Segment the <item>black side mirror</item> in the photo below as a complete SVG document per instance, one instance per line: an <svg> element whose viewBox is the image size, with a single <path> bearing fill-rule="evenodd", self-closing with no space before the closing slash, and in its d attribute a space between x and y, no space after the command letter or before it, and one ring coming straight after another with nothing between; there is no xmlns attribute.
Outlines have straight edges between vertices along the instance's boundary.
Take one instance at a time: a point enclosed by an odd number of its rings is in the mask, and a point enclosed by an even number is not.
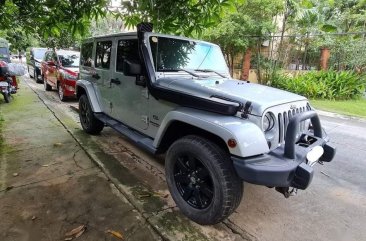
<svg viewBox="0 0 366 241"><path fill-rule="evenodd" d="M31 54L30 59L30 60L34 60L34 58Z"/></svg>
<svg viewBox="0 0 366 241"><path fill-rule="evenodd" d="M133 63L127 60L124 60L123 65L123 74L126 76L136 76L141 75L142 71L141 69L141 65L138 63Z"/></svg>

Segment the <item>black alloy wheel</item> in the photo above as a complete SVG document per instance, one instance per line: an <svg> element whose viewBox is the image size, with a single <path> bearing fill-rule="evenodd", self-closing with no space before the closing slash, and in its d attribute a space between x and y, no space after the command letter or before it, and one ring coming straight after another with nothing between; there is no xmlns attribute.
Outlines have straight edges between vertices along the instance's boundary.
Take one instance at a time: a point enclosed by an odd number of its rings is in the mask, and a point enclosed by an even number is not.
<svg viewBox="0 0 366 241"><path fill-rule="evenodd" d="M192 220L202 225L215 224L220 222L229 216L238 206L242 198L243 182L237 175L228 152L219 145L206 138L194 135L188 135L176 140L168 149L165 160L165 168L166 180L172 197L182 213Z"/></svg>
<svg viewBox="0 0 366 241"><path fill-rule="evenodd" d="M98 134L102 131L104 127L104 123L99 120L95 117L90 105L88 97L86 95L82 95L79 100L79 114L80 122L84 131L88 133L93 135Z"/></svg>
<svg viewBox="0 0 366 241"><path fill-rule="evenodd" d="M208 207L211 203L214 196L214 191L212 179L207 169L201 161L192 156L186 155L178 157L174 167L174 179L178 190L183 199L190 205L195 208L200 209L204 209Z"/></svg>
<svg viewBox="0 0 366 241"><path fill-rule="evenodd" d="M91 113L89 109L88 105L86 101L80 101L79 103L79 107L80 119L82 126L86 128L87 130L90 127L91 123Z"/></svg>

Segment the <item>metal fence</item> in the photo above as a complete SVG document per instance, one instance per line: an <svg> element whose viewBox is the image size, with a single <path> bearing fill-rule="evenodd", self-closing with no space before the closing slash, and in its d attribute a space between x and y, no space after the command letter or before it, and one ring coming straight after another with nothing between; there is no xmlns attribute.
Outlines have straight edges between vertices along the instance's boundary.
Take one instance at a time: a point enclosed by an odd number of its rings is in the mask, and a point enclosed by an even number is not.
<svg viewBox="0 0 366 241"><path fill-rule="evenodd" d="M309 35L274 35L265 40L259 38L254 36L247 37L258 44L251 48L251 69L255 69L259 78L259 82L269 74L278 69L289 71L303 71L324 69L343 70L353 70L359 72L366 72L366 32L360 33L345 33ZM237 57L234 63L234 75L241 76L244 54Z"/></svg>

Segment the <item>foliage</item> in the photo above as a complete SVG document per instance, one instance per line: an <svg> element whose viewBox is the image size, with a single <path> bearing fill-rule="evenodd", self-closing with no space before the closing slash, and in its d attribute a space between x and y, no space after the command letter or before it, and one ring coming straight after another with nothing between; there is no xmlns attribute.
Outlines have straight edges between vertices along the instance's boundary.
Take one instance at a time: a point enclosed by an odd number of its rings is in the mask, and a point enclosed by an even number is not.
<svg viewBox="0 0 366 241"><path fill-rule="evenodd" d="M333 71L313 71L293 77L282 74L278 74L273 77L271 84L272 86L302 95L312 99L320 99L341 100L356 99L361 97L365 91L366 81L365 76L349 71L343 71L339 72Z"/></svg>
<svg viewBox="0 0 366 241"><path fill-rule="evenodd" d="M125 24L124 24L122 19L118 18L114 15L110 13L108 13L105 17L100 19L97 21L92 21L87 36L97 36L122 32L125 28Z"/></svg>
<svg viewBox="0 0 366 241"><path fill-rule="evenodd" d="M175 1L173 7L171 1L163 0L145 0L139 1L135 0L129 1L121 0L121 6L111 6L110 0L90 0L86 1L66 0L4 0L0 2L0 29L5 30L20 28L27 35L39 36L40 42L45 44L50 47L67 45L67 43L78 42L81 36L85 36L90 35L89 28L95 30L99 29L95 25L91 26L93 21L103 19L97 25L107 27L105 23L111 23L111 21L105 21L104 18L108 19L115 18L114 23L118 23L117 27L121 27L121 19L132 30L138 22L145 21L153 22L156 31L167 33L182 34L189 36L195 33L200 34L205 28L215 25L221 18L224 12L231 11L235 4L244 0L204 0L200 1L194 0L181 0Z"/></svg>
<svg viewBox="0 0 366 241"><path fill-rule="evenodd" d="M26 33L37 33L41 36L48 37L61 37L61 30L66 30L74 35L77 34L83 35L86 31L91 19L106 15L105 11L108 1L104 0L74 1L76 0L29 0L25 1L19 0L6 0L4 1L0 1L0 29L10 29L21 26Z"/></svg>
<svg viewBox="0 0 366 241"><path fill-rule="evenodd" d="M236 2L242 2L239 0L187 0L177 0L173 2L162 0L133 0L129 1L122 1L123 10L115 13L123 18L127 27L135 27L138 22L145 21L152 22L156 31L166 33L183 34L186 36L192 36L192 34L196 33L200 35L204 29L215 25L221 18L224 12L233 9Z"/></svg>
<svg viewBox="0 0 366 241"><path fill-rule="evenodd" d="M24 50L29 47L34 40L34 39L29 36L20 28L14 28L16 29L12 29L0 31L0 37L4 38L8 40L10 44L10 48L11 52L16 53L16 52Z"/></svg>
<svg viewBox="0 0 366 241"><path fill-rule="evenodd" d="M271 32L275 31L275 25L272 18L282 11L283 5L282 0L249 0L244 3L237 6L236 11L226 14L220 24L207 30L204 34L204 38L220 45L229 61L230 68L234 65L230 59L240 53L243 53L249 47L255 47L260 44L269 37ZM256 38L250 37L252 36L256 36Z"/></svg>

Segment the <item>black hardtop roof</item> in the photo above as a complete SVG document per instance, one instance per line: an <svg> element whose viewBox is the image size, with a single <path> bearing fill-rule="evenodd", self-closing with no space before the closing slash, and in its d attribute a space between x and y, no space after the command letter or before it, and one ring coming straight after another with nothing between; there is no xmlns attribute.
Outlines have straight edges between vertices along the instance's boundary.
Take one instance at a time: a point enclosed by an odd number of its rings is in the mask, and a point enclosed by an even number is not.
<svg viewBox="0 0 366 241"><path fill-rule="evenodd" d="M120 32L122 33L117 33L105 35L101 35L87 38L82 42L86 42L96 39L107 38L111 37L128 36L132 36L137 37L137 32Z"/></svg>
<svg viewBox="0 0 366 241"><path fill-rule="evenodd" d="M85 39L83 42L89 42L95 40L113 37L120 37L129 36L138 38L137 37L137 32L121 32L123 33L118 33L106 35L96 36ZM159 33L152 32L150 33L157 36L174 38L183 40L192 41L205 43L213 45L218 45L213 43L212 43L201 40L179 36L163 34Z"/></svg>

